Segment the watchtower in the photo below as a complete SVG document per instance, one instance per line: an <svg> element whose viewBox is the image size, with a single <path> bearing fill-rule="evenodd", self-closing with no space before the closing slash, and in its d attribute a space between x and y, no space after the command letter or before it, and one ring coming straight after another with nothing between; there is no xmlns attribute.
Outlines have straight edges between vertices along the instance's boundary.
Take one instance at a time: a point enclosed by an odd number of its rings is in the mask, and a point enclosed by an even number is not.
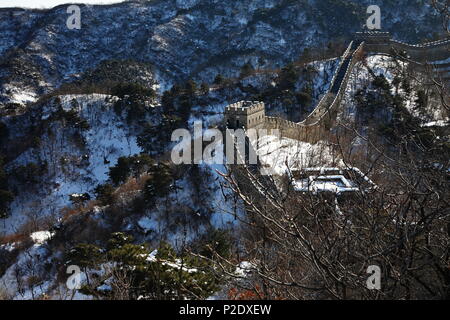
<svg viewBox="0 0 450 320"><path fill-rule="evenodd" d="M228 105L225 109L224 118L225 124L227 128L234 129L239 129L241 128L248 129L250 128L259 129L264 127L265 119L265 106L263 102L253 101L240 101L233 104Z"/></svg>

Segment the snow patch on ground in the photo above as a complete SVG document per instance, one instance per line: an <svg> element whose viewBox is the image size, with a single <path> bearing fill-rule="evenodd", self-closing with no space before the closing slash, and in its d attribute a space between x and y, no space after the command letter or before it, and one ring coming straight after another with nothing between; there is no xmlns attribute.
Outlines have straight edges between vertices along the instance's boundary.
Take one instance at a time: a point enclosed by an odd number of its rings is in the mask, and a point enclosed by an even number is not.
<svg viewBox="0 0 450 320"><path fill-rule="evenodd" d="M48 249L44 246L39 244L36 244L20 253L15 264L8 268L0 279L0 289L6 294L8 298L16 300L29 300L41 297L49 290L51 283L50 281L44 281L42 276L46 273L42 268L43 264L50 262Z"/></svg>
<svg viewBox="0 0 450 320"><path fill-rule="evenodd" d="M446 120L440 120L427 122L422 125L422 126L426 127L439 126L439 127L448 126L449 124L449 119L444 119Z"/></svg>
<svg viewBox="0 0 450 320"><path fill-rule="evenodd" d="M259 139L259 146L257 153L262 164L266 168L276 175L282 175L286 173L288 168L293 169L300 169L304 167L321 166L331 166L333 162L333 157L329 146L324 142L320 141L316 144L312 144L305 142L287 138L282 138L272 135L268 135Z"/></svg>
<svg viewBox="0 0 450 320"><path fill-rule="evenodd" d="M14 167L38 160L48 162L48 172L44 179L45 185L40 188L20 192L11 205L11 215L0 224L0 233L10 234L16 232L19 227L32 219L40 219L51 215L56 217L60 215L60 209L71 204L69 195L74 194L93 193L94 188L108 179L108 167L115 165L119 156L128 156L141 153L141 149L137 144L135 135L113 111L112 106L115 99L110 96L99 94L91 95L69 95L60 97L62 106L66 110L71 110L73 101L77 101L80 116L88 121L90 128L82 133L85 143L83 147L71 142L71 138L66 131L56 123L50 123L54 135L44 134L39 149L30 149L21 154L10 166ZM48 118L51 113L57 111L48 104L43 111L43 119ZM83 155L89 155L88 159L83 159Z"/></svg>
<svg viewBox="0 0 450 320"><path fill-rule="evenodd" d="M47 240L51 239L54 233L53 233L49 231L37 231L39 232L35 232L30 235L31 238L36 245L40 245L45 243Z"/></svg>

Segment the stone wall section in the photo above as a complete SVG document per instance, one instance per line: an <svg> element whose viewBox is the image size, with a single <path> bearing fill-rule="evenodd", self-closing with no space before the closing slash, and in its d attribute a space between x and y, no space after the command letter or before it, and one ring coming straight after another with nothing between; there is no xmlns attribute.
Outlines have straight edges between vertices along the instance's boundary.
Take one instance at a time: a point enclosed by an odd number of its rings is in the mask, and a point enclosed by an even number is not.
<svg viewBox="0 0 450 320"><path fill-rule="evenodd" d="M391 54L394 50L400 52L405 50L412 60L423 63L448 59L450 55L449 53L450 39L443 40L417 45L412 45L391 39L390 34L385 32L365 32L356 34L356 40L352 41L341 57L341 61L333 78L328 92L324 95L311 113L301 122L294 122L276 117L265 116L264 103L255 101L242 101L226 106L224 120L227 127L235 129L239 128L250 129L248 128L275 130L280 130L281 136L306 142L315 143L325 137L333 126L348 83L349 78L354 66L364 52Z"/></svg>

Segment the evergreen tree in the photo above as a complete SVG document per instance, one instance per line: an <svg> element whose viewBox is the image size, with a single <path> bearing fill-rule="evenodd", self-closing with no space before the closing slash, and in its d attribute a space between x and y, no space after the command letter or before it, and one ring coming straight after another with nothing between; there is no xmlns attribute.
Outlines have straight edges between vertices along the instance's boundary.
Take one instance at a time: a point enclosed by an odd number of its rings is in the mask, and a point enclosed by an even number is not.
<svg viewBox="0 0 450 320"><path fill-rule="evenodd" d="M88 286L90 286L90 282L89 275L87 271L88 268L93 269L97 269L100 263L104 261L104 256L102 250L98 247L92 244L82 243L78 244L69 251L67 255L67 259L69 264L76 265L83 269L84 273L86 274L87 282Z"/></svg>
<svg viewBox="0 0 450 320"><path fill-rule="evenodd" d="M172 112L175 110L174 99L174 95L172 91L168 90L169 91L164 91L162 96L161 99L161 104L164 110L164 112Z"/></svg>
<svg viewBox="0 0 450 320"><path fill-rule="evenodd" d="M312 100L312 91L311 87L307 86L306 85L297 95L297 100L300 105L304 108L308 107L311 104Z"/></svg>
<svg viewBox="0 0 450 320"><path fill-rule="evenodd" d="M408 78L406 77L405 76L402 80L401 84L401 88L404 90L407 95L409 95L410 94L412 89L411 88L411 84Z"/></svg>
<svg viewBox="0 0 450 320"><path fill-rule="evenodd" d="M130 158L124 156L118 158L117 164L109 169L109 177L111 181L112 181L114 185L118 185L121 183L125 182L126 180L129 176L130 172L130 168L131 162Z"/></svg>
<svg viewBox="0 0 450 320"><path fill-rule="evenodd" d="M148 200L152 199L156 197L163 197L167 195L172 188L173 178L172 173L170 169L167 165L163 164L159 164L152 167L149 172L150 173L150 177L146 183L144 191L145 196Z"/></svg>
<svg viewBox="0 0 450 320"><path fill-rule="evenodd" d="M426 94L424 90L419 90L417 93L417 98L415 102L416 102L416 107L422 114L425 112L427 105L428 99Z"/></svg>
<svg viewBox="0 0 450 320"><path fill-rule="evenodd" d="M78 265L83 269L87 276L87 285L82 288L83 293L103 296L114 295L114 290L128 290L129 298L134 299L140 298L147 299L183 299L206 298L219 289L219 283L212 272L212 266L207 262L189 254L175 251L168 243L162 242L155 254L151 255L151 251L146 244L135 244L133 237L122 232L112 233L105 250L91 244L78 244L67 253L67 263ZM112 284L112 292L105 295L94 289L100 283L92 283L87 273L88 269L100 269L102 263L108 263L112 268L109 278ZM227 249L222 232L212 234L211 240L215 250L219 250L226 257ZM128 284L126 288L121 287L124 283Z"/></svg>
<svg viewBox="0 0 450 320"><path fill-rule="evenodd" d="M115 200L114 191L115 191L114 187L110 184L106 183L107 184L101 184L96 187L94 191L97 200L104 206L113 204Z"/></svg>
<svg viewBox="0 0 450 320"><path fill-rule="evenodd" d="M392 82L392 84L395 88L396 89L396 93L397 95L398 91L400 85L402 81L402 79L400 77L396 76L395 76Z"/></svg>
<svg viewBox="0 0 450 320"><path fill-rule="evenodd" d="M192 107L193 105L192 96L188 95L182 95L180 98L179 104L180 104L179 112L180 118L181 118L183 122L185 122L189 119L191 112Z"/></svg>
<svg viewBox="0 0 450 320"><path fill-rule="evenodd" d="M4 169L3 164L3 159L0 155L0 218L5 218L8 216L9 212L9 207L10 203L14 200L14 196L12 192L8 190L8 178L7 174Z"/></svg>
<svg viewBox="0 0 450 320"><path fill-rule="evenodd" d="M111 94L119 97L122 98L126 96L143 97L155 98L156 94L155 90L151 88L147 88L138 83L119 83L111 89Z"/></svg>
<svg viewBox="0 0 450 320"><path fill-rule="evenodd" d="M30 163L16 167L13 171L13 174L16 180L24 184L37 184L40 180L40 178L44 175L47 170L47 163L45 162L41 164L33 163L35 162L30 162Z"/></svg>
<svg viewBox="0 0 450 320"><path fill-rule="evenodd" d="M294 65L292 63L282 68L280 76L279 84L281 89L285 89L292 90L295 88L295 84L298 80L299 74Z"/></svg>
<svg viewBox="0 0 450 320"><path fill-rule="evenodd" d="M389 91L391 88L391 86L384 76L385 75L378 75L380 76L376 76L372 82L373 86L377 87L375 88L380 88L386 91Z"/></svg>
<svg viewBox="0 0 450 320"><path fill-rule="evenodd" d="M219 85L223 84L224 82L224 78L221 74L217 74L214 80L214 84Z"/></svg>
<svg viewBox="0 0 450 320"><path fill-rule="evenodd" d="M131 172L134 177L137 177L144 172L148 171L155 163L154 161L148 154L142 153L143 154L131 156L130 159L130 168Z"/></svg>
<svg viewBox="0 0 450 320"><path fill-rule="evenodd" d="M231 237L228 231L219 229L213 229L212 231L207 233L199 242L199 253L203 256L210 258L214 258L214 255L217 254L223 258L228 258L231 253Z"/></svg>
<svg viewBox="0 0 450 320"><path fill-rule="evenodd" d="M11 191L0 189L0 218L4 218L8 217L9 211L9 204L14 200L14 196Z"/></svg>
<svg viewBox="0 0 450 320"><path fill-rule="evenodd" d="M250 75L254 70L253 66L248 62L242 66L240 72L240 77L241 79L246 77Z"/></svg>
<svg viewBox="0 0 450 320"><path fill-rule="evenodd" d="M197 91L197 85L195 81L191 79L189 79L185 84L184 88L185 90L186 95L190 96L191 97L195 96Z"/></svg>
<svg viewBox="0 0 450 320"><path fill-rule="evenodd" d="M114 167L110 167L109 172L109 176L112 182L116 185L124 182L132 175L135 177L137 177L142 173L150 168L154 163L153 159L149 155L145 154L135 155L128 157L123 156L119 158L117 163Z"/></svg>
<svg viewBox="0 0 450 320"><path fill-rule="evenodd" d="M123 247L126 244L132 243L134 239L132 236L122 232L116 232L111 234L111 237L108 241L107 248L108 252L114 249L119 249Z"/></svg>
<svg viewBox="0 0 450 320"><path fill-rule="evenodd" d="M1 122L0 123L0 142L5 142L9 135L9 130L5 123Z"/></svg>
<svg viewBox="0 0 450 320"><path fill-rule="evenodd" d="M208 84L206 82L202 82L200 88L201 95L202 94L204 95L208 94L210 89Z"/></svg>

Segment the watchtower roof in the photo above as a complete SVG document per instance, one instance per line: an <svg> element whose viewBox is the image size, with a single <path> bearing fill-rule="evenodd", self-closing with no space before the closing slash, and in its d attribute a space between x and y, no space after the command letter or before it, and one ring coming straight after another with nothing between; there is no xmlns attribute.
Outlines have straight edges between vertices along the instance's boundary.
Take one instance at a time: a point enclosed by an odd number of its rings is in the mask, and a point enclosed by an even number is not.
<svg viewBox="0 0 450 320"><path fill-rule="evenodd" d="M263 110L264 108L264 103L259 101L241 101L234 103L227 106L225 110L227 112L247 113L248 114L258 111Z"/></svg>

